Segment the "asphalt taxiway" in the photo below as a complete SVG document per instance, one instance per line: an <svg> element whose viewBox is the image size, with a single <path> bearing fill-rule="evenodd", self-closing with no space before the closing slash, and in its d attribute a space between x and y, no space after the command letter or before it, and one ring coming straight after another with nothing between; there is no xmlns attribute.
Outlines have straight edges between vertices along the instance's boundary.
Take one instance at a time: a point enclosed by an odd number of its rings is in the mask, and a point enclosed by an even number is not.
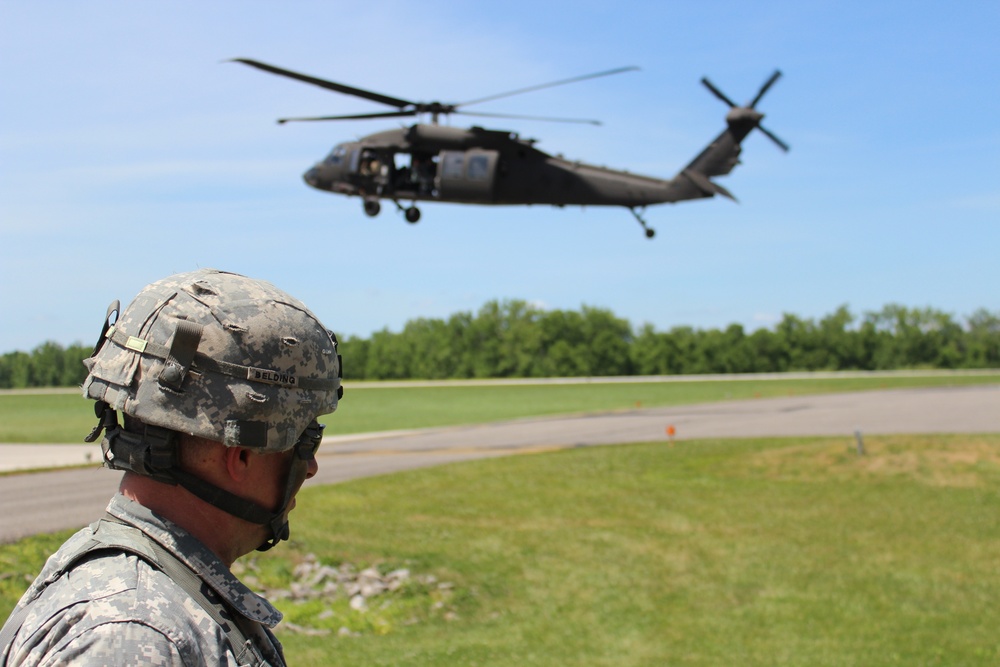
<svg viewBox="0 0 1000 667"><path fill-rule="evenodd" d="M324 484L458 461L575 447L667 440L671 427L676 441L718 438L802 436L842 436L851 443L857 431L867 435L897 433L1000 433L1000 384L951 388L925 388L746 400L512 421L480 425L326 437L318 453L319 473L306 484ZM0 476L0 544L23 536L82 526L100 516L121 475L101 468L98 445L0 445L0 470L76 467ZM329 430L337 429L334 417Z"/></svg>

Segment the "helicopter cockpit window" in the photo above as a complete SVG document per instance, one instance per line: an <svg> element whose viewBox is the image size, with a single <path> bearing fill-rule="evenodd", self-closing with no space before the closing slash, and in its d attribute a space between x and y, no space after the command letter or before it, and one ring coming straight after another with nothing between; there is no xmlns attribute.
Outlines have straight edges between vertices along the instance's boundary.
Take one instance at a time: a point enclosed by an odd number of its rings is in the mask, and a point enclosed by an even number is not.
<svg viewBox="0 0 1000 667"><path fill-rule="evenodd" d="M325 161L326 163L335 165L341 163L343 159L346 154L346 149L342 146L336 146L327 157Z"/></svg>
<svg viewBox="0 0 1000 667"><path fill-rule="evenodd" d="M487 180L489 175L489 164L488 157L483 155L475 155L469 157L466 175L469 180L477 180L475 181Z"/></svg>

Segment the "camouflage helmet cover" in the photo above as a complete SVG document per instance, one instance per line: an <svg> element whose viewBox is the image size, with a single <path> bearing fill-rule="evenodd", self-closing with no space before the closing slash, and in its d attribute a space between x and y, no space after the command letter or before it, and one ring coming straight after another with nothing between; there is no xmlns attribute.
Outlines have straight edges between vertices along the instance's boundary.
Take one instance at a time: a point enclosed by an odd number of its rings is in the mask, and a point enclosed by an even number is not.
<svg viewBox="0 0 1000 667"><path fill-rule="evenodd" d="M108 331L98 351L85 362L90 372L83 385L84 396L102 402L144 423L214 440L230 446L252 447L262 451L282 451L292 448L315 417L335 411L340 393L340 361L335 338L302 303L269 283L210 268L171 276L146 286Z"/></svg>

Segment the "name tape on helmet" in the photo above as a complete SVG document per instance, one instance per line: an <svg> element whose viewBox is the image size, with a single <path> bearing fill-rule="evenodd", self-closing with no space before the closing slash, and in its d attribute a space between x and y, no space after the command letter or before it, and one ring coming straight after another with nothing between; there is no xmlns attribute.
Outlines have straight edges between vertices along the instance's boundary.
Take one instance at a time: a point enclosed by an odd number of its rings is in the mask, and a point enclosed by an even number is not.
<svg viewBox="0 0 1000 667"><path fill-rule="evenodd" d="M294 387L298 385L298 380L294 374L287 373L266 369L247 367L247 379L251 381Z"/></svg>

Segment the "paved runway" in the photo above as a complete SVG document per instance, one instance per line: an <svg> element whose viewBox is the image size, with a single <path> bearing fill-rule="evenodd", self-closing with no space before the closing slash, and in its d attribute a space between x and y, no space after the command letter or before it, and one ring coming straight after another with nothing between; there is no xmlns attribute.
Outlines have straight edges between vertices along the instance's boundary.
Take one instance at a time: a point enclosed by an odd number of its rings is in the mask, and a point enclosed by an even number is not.
<svg viewBox="0 0 1000 667"><path fill-rule="evenodd" d="M559 448L664 440L668 426L674 426L676 440L715 438L811 435L842 435L853 440L856 429L866 434L907 433L1000 433L1000 385L968 387L911 389L725 402L665 408L655 408L582 416L533 419L474 426L387 433L327 437L319 453L320 472L308 484L329 483L464 460ZM83 525L99 516L116 487L120 475L96 467L0 477L0 544L28 535ZM14 460L16 451L26 466L52 465L56 450L46 451L56 445L0 445L0 461ZM100 450L81 448L59 450L73 461L82 463L87 453L97 462ZM49 463L29 458L40 454L47 456ZM333 418L329 430L337 428Z"/></svg>

